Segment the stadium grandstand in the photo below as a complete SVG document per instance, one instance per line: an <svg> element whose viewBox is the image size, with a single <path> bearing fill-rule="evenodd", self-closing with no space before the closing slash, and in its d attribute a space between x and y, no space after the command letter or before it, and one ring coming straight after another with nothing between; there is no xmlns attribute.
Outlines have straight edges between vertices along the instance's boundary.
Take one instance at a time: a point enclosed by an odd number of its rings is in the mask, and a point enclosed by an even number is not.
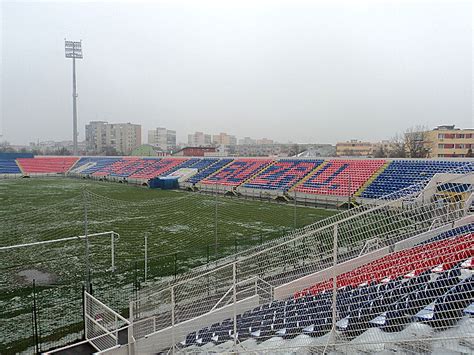
<svg viewBox="0 0 474 355"><path fill-rule="evenodd" d="M32 157L0 158L0 175L19 174L26 177L53 174L140 184L147 185L150 180L157 177L164 177L182 169L192 169L192 173L179 183L182 188L190 188L194 190L213 191L218 187L218 191L225 192L231 190L238 194L256 196L268 194L274 197L286 196L299 202L311 203L321 197L327 202L341 203L349 198L359 202L369 199L379 199L385 197L392 199L400 198L400 193L411 194L413 188L420 190L437 174L455 172L460 173L469 172L472 166L472 161L465 159L440 160L414 159L335 159L285 158L273 160L266 158L241 158L167 157L163 158L121 157Z"/></svg>
<svg viewBox="0 0 474 355"><path fill-rule="evenodd" d="M127 299L125 308L108 302L109 294L92 291L86 282L82 291L83 312L74 315L74 328L61 328L65 340L68 331L83 334L83 340L45 345L42 352L53 354L84 353L122 354L223 353L291 354L337 353L434 353L474 353L474 159L388 159L177 157L146 158L142 157L0 157L0 176L31 177L26 183L32 183L39 176L59 176L84 179L116 182L149 186L153 179L179 177L180 199L214 193L231 194L228 200L241 202L250 196L265 201L270 198L292 206L324 206L329 209L343 206L343 210L328 217L285 232L263 243L246 246L243 250L224 255L210 263L208 245L207 263L189 267L174 278L153 279ZM125 210L117 200L87 193L76 213L85 213L84 225L86 238L89 224L101 223L101 218ZM161 210L150 202L131 205L132 212L142 208L157 211L148 222L140 213L112 217L130 222L136 218L141 225L159 227L169 203L163 198ZM24 244L30 242L13 216L8 222ZM112 231L105 233L108 241L111 236L112 256L116 234ZM91 201L97 205L97 215L86 207ZM52 307L64 308L50 293ZM28 326L37 329L34 316ZM173 229L186 228L177 222ZM50 234L55 232L49 226L44 226ZM109 244L99 245L109 251ZM88 243L83 253L90 253ZM188 234L198 234L194 228ZM114 272L114 255L111 268Z"/></svg>

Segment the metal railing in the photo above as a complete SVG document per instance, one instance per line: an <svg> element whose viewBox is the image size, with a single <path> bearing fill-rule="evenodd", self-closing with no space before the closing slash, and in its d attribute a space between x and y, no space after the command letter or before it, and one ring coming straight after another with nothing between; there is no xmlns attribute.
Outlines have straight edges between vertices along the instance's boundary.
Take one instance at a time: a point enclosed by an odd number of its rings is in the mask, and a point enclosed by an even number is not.
<svg viewBox="0 0 474 355"><path fill-rule="evenodd" d="M382 204L376 203L368 208L359 208L355 214L350 212L298 230L282 240L233 258L228 264L218 265L214 269L194 275L188 275L171 286L156 293L151 293L131 303L132 322L141 322L150 317L162 317L163 323L159 331L173 325L173 336L177 343L186 336L185 332L174 327L177 323L199 318L217 309L220 304L235 306L242 304L243 298L239 298L238 286L255 277L269 285L271 289L279 289L274 296L278 299L284 299L305 288L310 287L318 280L314 275L323 273L326 280L332 280L334 295L338 292L335 278L360 264L389 254L398 248L414 247L415 243L398 244L429 232L436 234L437 228L433 229L434 223L440 221L443 226L449 226L466 216L466 205L471 197L465 201L435 200L414 201L415 196L411 194L394 201L387 200ZM160 310L165 305L172 307L167 310L173 320L166 318ZM328 344L335 344L335 340L328 340ZM136 338L138 344L141 338L137 333ZM333 300L332 309L336 309L335 300ZM333 316L332 324L339 320ZM165 342L161 344L165 348L169 345ZM240 309L240 313L245 312L245 307ZM234 325L237 320L234 314ZM257 305L251 304L249 309Z"/></svg>
<svg viewBox="0 0 474 355"><path fill-rule="evenodd" d="M85 336L91 345L99 351L103 351L115 347L119 345L119 332L130 324L130 322L119 314L85 291L85 301L84 305L85 309Z"/></svg>

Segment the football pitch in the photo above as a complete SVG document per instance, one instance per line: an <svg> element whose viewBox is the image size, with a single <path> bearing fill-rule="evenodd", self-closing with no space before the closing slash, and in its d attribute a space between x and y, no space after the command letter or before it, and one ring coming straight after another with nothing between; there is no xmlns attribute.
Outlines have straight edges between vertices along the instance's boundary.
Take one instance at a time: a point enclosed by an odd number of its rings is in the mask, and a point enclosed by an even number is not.
<svg viewBox="0 0 474 355"><path fill-rule="evenodd" d="M218 259L279 237L292 230L333 215L336 211L272 202L180 191L163 191L117 183L68 178L33 178L29 179L0 180L0 247L80 236L90 234L88 247L83 239L76 238L57 243L23 247L0 251L0 320L0 354L30 349L33 343L32 318L37 317L40 327L39 339L43 350L81 337L82 322L81 302L82 285L88 280L96 297L120 312L125 312L130 298L136 297L143 285L169 281L192 268L212 263ZM110 235L93 235L110 231L116 232L113 255ZM36 314L32 309L33 300L36 304ZM111 269L113 256L115 268Z"/></svg>

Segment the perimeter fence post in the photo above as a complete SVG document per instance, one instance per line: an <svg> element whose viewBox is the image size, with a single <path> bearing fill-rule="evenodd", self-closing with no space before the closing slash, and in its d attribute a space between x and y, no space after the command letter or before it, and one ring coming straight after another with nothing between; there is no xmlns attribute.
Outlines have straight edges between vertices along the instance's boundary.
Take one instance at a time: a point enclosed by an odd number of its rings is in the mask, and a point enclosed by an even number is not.
<svg viewBox="0 0 474 355"><path fill-rule="evenodd" d="M128 335L128 354L130 355L134 355L135 351L134 344L134 335L133 337L134 329L134 316L133 305L133 301L130 301L129 306L129 312L130 322L127 335Z"/></svg>
<svg viewBox="0 0 474 355"><path fill-rule="evenodd" d="M139 279L138 281L138 265L136 260L134 263L134 285L135 295L135 299L138 299Z"/></svg>
<svg viewBox="0 0 474 355"><path fill-rule="evenodd" d="M85 269L86 277L86 283L89 293L90 291L91 278L90 265L90 252L89 247L90 249L88 234L88 210L87 191L83 189L82 196L83 194L84 212L84 219L85 253L85 257L86 271Z"/></svg>
<svg viewBox="0 0 474 355"><path fill-rule="evenodd" d="M114 242L115 236L115 232L111 232L111 271L114 272L115 272L115 247Z"/></svg>
<svg viewBox="0 0 474 355"><path fill-rule="evenodd" d="M298 228L297 227L297 204L296 195L296 191L294 191L294 229Z"/></svg>
<svg viewBox="0 0 474 355"><path fill-rule="evenodd" d="M236 299L236 262L235 262L231 265L233 265L233 330L234 346L234 350L236 350L237 340L237 320Z"/></svg>
<svg viewBox="0 0 474 355"><path fill-rule="evenodd" d="M148 237L147 233L145 233L144 238L144 281L147 282L148 270L148 254L147 243Z"/></svg>
<svg viewBox="0 0 474 355"><path fill-rule="evenodd" d="M32 317L33 329L33 335L35 351L36 354L40 354L40 342L38 332L39 334L38 327L37 307L36 300L36 290L35 279L33 279L32 287L33 295Z"/></svg>
<svg viewBox="0 0 474 355"><path fill-rule="evenodd" d="M333 289L332 298L332 327L330 339L335 345L335 337L337 310L336 311L337 297L337 272L336 272L338 256L338 224L334 224L333 241L333 273L332 277L333 285L332 284Z"/></svg>
<svg viewBox="0 0 474 355"><path fill-rule="evenodd" d="M171 289L171 313L172 333L172 352L174 355L175 351L176 338L175 333L175 301L174 286L172 286Z"/></svg>
<svg viewBox="0 0 474 355"><path fill-rule="evenodd" d="M86 309L86 303L85 290L85 286L86 285L82 284L82 306L83 324L84 333L82 339L83 340L87 339L86 338L87 330Z"/></svg>
<svg viewBox="0 0 474 355"><path fill-rule="evenodd" d="M177 260L178 256L176 255L178 255L176 251L174 254L174 278L176 281L177 275Z"/></svg>

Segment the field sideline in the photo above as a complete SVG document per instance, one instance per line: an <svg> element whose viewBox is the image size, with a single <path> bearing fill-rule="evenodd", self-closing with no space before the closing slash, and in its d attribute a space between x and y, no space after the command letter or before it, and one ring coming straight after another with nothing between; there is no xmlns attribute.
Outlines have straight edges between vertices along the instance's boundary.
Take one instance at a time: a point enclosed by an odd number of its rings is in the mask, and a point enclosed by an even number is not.
<svg viewBox="0 0 474 355"><path fill-rule="evenodd" d="M148 238L148 281L161 281L192 268L255 245L278 237L295 228L309 224L334 214L334 211L261 201L257 201L187 192L154 190L116 183L67 178L32 178L30 179L0 180L0 218L3 227L0 233L0 246L55 239L84 234L86 214L88 234L113 230L121 235L115 243L115 273L109 270L111 257L110 238L90 238L90 278L97 297L118 310L124 310L129 299L144 281L144 236ZM47 246L17 249L2 255L1 276L0 318L3 325L0 330L0 353L23 349L31 345L31 323L31 306L32 278L40 278L37 290L42 311L43 336L53 347L64 335L80 328L80 287L86 278L85 241L74 241ZM71 315L79 312L79 317Z"/></svg>

